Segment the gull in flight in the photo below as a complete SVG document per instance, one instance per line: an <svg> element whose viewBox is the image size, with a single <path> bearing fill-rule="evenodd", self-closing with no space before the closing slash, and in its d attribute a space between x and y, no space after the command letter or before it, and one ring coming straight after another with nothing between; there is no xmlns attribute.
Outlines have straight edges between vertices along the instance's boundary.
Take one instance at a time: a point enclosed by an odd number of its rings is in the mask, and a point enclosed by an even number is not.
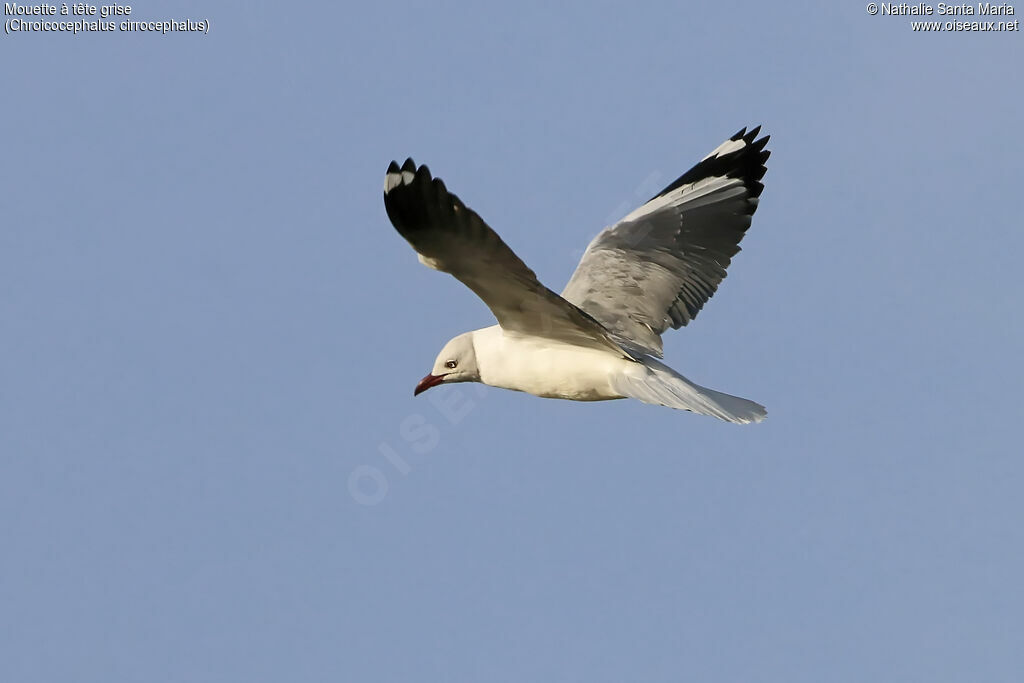
<svg viewBox="0 0 1024 683"><path fill-rule="evenodd" d="M545 397L584 401L630 398L741 423L759 422L767 415L763 405L699 386L661 362L663 331L690 323L717 289L749 225L763 189L768 136L757 138L759 127L738 132L654 197L592 240L561 296L546 287L487 224L424 166L407 159L401 167L393 160L386 173L383 198L389 219L427 266L453 275L478 295L493 313L499 324L460 334L444 345L430 373L415 387L415 396L436 385L471 381Z"/></svg>

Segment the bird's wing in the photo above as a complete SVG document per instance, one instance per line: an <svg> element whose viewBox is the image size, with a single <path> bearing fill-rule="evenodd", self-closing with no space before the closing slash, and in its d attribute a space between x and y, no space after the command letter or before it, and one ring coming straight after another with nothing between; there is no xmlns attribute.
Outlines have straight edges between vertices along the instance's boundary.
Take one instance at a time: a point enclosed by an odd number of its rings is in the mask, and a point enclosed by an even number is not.
<svg viewBox="0 0 1024 683"><path fill-rule="evenodd" d="M384 189L384 203L389 218L397 230L418 252L420 261L429 267L451 274L475 292L491 310L504 330L628 355L592 317L541 284L535 275L479 216L446 188L441 179L432 177L426 165L417 166L410 158L400 167L393 161L387 171Z"/></svg>
<svg viewBox="0 0 1024 683"><path fill-rule="evenodd" d="M764 149L769 137L756 138L761 127L741 130L645 204L597 236L588 247L562 296L595 318L618 339L660 358L663 350L660 335L669 327L678 328L693 320L721 282L758 205L769 152Z"/></svg>

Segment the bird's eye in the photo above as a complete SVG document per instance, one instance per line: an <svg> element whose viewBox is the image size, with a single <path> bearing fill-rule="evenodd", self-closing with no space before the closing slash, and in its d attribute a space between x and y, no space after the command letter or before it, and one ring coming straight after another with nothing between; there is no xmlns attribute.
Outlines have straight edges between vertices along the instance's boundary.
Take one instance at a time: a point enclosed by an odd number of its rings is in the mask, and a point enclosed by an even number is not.
<svg viewBox="0 0 1024 683"><path fill-rule="evenodd" d="M450 369L453 369L457 367L457 361L455 360L450 360L446 361L445 366Z"/></svg>

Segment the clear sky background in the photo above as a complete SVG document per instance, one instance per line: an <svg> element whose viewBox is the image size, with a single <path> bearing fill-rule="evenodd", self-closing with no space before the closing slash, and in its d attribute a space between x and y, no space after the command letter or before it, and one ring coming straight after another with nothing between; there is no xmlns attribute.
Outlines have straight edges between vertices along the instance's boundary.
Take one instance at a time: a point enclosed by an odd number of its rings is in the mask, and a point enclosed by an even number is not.
<svg viewBox="0 0 1024 683"><path fill-rule="evenodd" d="M869 16L861 0L832 3L618 3L538 4L147 2L132 6L132 19L209 19L210 34L5 34L0 241L0 679L13 682L226 681L543 681L1018 682L1024 667L1024 464L1021 457L1024 229L1021 207L1024 35L1017 33L912 33L907 17ZM691 327L666 335L666 360L695 381L766 404L768 421L746 427L627 400L583 405L462 384L411 396L444 341L493 320L486 308L456 280L424 268L387 221L380 194L388 161L413 155L480 213L553 290L561 290L587 241L742 127L761 123L773 139L763 201L726 282Z"/></svg>

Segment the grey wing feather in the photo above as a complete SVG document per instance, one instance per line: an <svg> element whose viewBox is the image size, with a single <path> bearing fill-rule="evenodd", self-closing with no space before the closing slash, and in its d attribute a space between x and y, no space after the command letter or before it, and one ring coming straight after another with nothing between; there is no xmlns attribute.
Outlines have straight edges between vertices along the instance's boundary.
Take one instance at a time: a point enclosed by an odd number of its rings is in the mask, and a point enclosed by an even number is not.
<svg viewBox="0 0 1024 683"><path fill-rule="evenodd" d="M741 130L663 191L615 225L606 229L592 241L562 295L601 322L622 345L661 357L662 351L661 334L670 327L679 328L694 319L723 279L756 210L766 168L768 136L755 140L759 127L749 132Z"/></svg>
<svg viewBox="0 0 1024 683"><path fill-rule="evenodd" d="M441 179L432 177L426 165L418 166L408 158L401 168L393 161L387 171L384 192L385 207L390 220L397 230L417 251L422 262L432 268L452 274L478 295L492 311L504 330L544 337L628 355L592 317L541 284L534 273L477 214L447 189Z"/></svg>

